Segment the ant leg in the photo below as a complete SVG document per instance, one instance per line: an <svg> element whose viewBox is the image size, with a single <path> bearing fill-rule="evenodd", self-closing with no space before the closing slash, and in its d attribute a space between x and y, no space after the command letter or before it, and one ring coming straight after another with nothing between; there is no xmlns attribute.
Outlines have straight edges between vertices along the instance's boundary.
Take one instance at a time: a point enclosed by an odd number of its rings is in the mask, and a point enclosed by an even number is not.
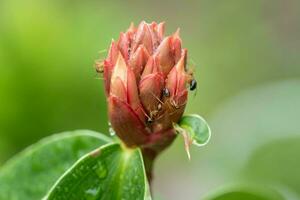
<svg viewBox="0 0 300 200"><path fill-rule="evenodd" d="M164 104L158 97L151 92L151 95L154 97L156 97L154 98L162 104Z"/></svg>

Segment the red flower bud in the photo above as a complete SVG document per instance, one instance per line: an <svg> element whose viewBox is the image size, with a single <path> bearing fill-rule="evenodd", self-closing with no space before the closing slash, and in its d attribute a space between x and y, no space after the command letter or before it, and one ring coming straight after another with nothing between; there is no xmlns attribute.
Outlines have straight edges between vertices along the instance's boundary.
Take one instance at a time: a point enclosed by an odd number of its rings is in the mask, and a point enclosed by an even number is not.
<svg viewBox="0 0 300 200"><path fill-rule="evenodd" d="M123 142L129 147L138 146L156 152L160 151L170 144L175 137L175 133L173 129L173 123L178 121L181 117L184 111L187 100L188 93L187 88L189 83L192 79L192 74L187 72L186 62L187 56L187 50L181 48L181 40L179 35L179 31L170 36L164 37L164 23L154 23L148 24L142 21L136 29L133 24L126 32L121 34L117 43L112 41L108 55L103 64L103 69L106 93L108 101L109 117L112 127Z"/></svg>

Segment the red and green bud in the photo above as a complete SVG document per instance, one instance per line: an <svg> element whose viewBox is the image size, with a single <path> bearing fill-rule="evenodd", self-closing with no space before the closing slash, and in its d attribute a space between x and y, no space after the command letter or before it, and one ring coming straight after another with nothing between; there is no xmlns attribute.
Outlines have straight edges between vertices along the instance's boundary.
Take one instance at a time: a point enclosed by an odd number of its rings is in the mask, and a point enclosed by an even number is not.
<svg viewBox="0 0 300 200"><path fill-rule="evenodd" d="M188 84L192 79L192 75L186 71L187 50L182 48L181 40L178 31L172 35L164 37L164 23L154 23L148 24L142 21L137 28L132 25L125 33L121 33L118 42L112 41L107 58L103 61L103 68L105 88L108 101L109 117L112 127L121 140L129 147L133 147L137 146L151 149L155 152L160 151L172 142L175 137L175 132L172 124L178 122L184 111L187 102L188 94Z"/></svg>

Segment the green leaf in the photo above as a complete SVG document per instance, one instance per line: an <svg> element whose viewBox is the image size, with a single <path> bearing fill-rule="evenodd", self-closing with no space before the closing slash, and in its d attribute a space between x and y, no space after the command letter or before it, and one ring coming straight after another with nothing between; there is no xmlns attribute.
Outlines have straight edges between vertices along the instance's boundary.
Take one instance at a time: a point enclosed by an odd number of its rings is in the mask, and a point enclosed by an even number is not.
<svg viewBox="0 0 300 200"><path fill-rule="evenodd" d="M45 199L50 200L68 200L72 199L85 200L130 200L135 199L139 200L151 198L149 194L148 185L141 153L139 149L125 149L116 143L114 144L108 144L86 155L74 164L57 182L53 187Z"/></svg>
<svg viewBox="0 0 300 200"><path fill-rule="evenodd" d="M228 188L217 191L212 193L206 197L201 199L208 200L283 200L283 197L276 191L272 189L266 187L262 188L256 187L246 187L242 186L238 187L239 186L236 187Z"/></svg>
<svg viewBox="0 0 300 200"><path fill-rule="evenodd" d="M300 175L299 171L300 167L300 161L299 157L300 147L300 136L295 136L293 137L281 138L270 142L263 145L256 149L252 154L243 170L244 178L248 180L252 180L258 182L265 182L269 185L277 185L279 182L281 186L284 186L292 192L296 192L300 195Z"/></svg>
<svg viewBox="0 0 300 200"><path fill-rule="evenodd" d="M67 132L51 136L43 139L37 143L29 147L25 150L17 155L6 163L0 170L0 200L40 200L47 192L59 177L82 156L96 148L111 141L109 138L101 134L92 131L84 130L79 130L77 131Z"/></svg>
<svg viewBox="0 0 300 200"><path fill-rule="evenodd" d="M180 133L184 137L185 147L187 154L190 159L190 155L189 150L191 144L193 144L197 146L202 146L206 145L209 141L211 136L211 131L209 126L205 120L200 116L195 114L190 114L192 115L186 115L181 118L178 124L175 124L175 128L179 134Z"/></svg>
<svg viewBox="0 0 300 200"><path fill-rule="evenodd" d="M189 136L193 143L194 144L198 146L202 146L206 144L207 144L210 139L211 135L211 131L209 126L205 120L200 116L195 114L190 114L192 115L186 115L182 117L179 123L180 127L184 129L189 135Z"/></svg>

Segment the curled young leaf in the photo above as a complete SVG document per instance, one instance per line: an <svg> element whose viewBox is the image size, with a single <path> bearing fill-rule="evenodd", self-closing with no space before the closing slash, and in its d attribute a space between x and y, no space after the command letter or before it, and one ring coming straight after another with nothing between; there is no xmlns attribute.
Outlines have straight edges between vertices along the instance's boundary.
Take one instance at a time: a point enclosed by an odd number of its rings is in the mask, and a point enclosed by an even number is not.
<svg viewBox="0 0 300 200"><path fill-rule="evenodd" d="M181 118L178 124L175 124L175 128L179 134L180 133L183 136L185 144L185 148L187 152L189 159L190 157L189 149L191 144L193 144L197 146L202 146L206 145L209 141L211 136L211 131L209 126L207 122L200 116L195 114L190 114L192 115L186 115Z"/></svg>
<svg viewBox="0 0 300 200"><path fill-rule="evenodd" d="M200 116L195 114L190 114L192 115L186 115L181 118L179 123L180 127L184 129L188 133L190 138L196 146L202 146L206 145L209 141L211 136L211 131L209 126L205 119Z"/></svg>

